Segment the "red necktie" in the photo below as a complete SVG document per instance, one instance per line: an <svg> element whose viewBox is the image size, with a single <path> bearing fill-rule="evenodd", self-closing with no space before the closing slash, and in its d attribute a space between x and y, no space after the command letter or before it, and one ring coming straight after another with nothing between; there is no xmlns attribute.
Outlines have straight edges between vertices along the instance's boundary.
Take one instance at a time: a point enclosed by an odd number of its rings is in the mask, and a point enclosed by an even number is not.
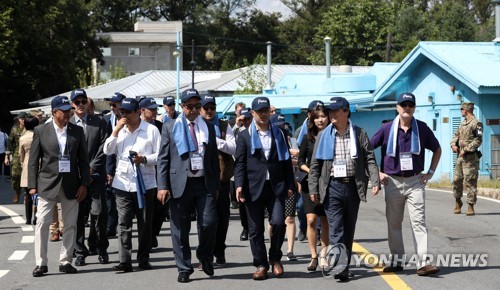
<svg viewBox="0 0 500 290"><path fill-rule="evenodd" d="M198 144L196 136L194 129L195 124L194 122L190 122L190 132L193 142L195 148L195 152L198 152ZM198 171L199 170L195 170L191 169L192 174L195 175Z"/></svg>

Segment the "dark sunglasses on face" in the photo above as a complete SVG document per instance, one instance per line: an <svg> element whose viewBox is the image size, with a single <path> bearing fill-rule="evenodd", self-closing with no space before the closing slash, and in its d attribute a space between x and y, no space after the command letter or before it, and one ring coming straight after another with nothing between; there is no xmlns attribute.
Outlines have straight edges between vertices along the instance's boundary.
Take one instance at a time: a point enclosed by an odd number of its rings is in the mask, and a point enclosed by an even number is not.
<svg viewBox="0 0 500 290"><path fill-rule="evenodd" d="M134 111L124 109L120 109L121 116L122 115L130 114Z"/></svg>
<svg viewBox="0 0 500 290"><path fill-rule="evenodd" d="M118 105L114 103L109 103L109 106L114 108Z"/></svg>
<svg viewBox="0 0 500 290"><path fill-rule="evenodd" d="M198 110L202 107L200 103L195 103L197 104L185 104L184 107L185 107L189 110L193 110L193 108L196 108Z"/></svg>
<svg viewBox="0 0 500 290"><path fill-rule="evenodd" d="M215 111L216 110L216 106L214 105L205 105L207 106L203 106L203 109L206 111L211 110Z"/></svg>
<svg viewBox="0 0 500 290"><path fill-rule="evenodd" d="M176 105L172 103L172 104L167 105L168 107Z"/></svg>
<svg viewBox="0 0 500 290"><path fill-rule="evenodd" d="M406 107L413 108L415 107L415 104L408 102L403 102L405 103L401 103L400 106L404 108Z"/></svg>
<svg viewBox="0 0 500 290"><path fill-rule="evenodd" d="M79 104L85 105L89 102L86 100L80 100L82 101L77 100L72 102L77 106L81 105Z"/></svg>

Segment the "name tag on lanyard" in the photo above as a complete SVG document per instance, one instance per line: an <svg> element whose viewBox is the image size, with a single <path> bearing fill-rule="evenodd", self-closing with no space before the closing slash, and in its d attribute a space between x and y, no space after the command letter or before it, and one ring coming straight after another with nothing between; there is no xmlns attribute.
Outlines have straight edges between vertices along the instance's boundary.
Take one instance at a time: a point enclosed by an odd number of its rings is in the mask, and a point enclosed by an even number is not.
<svg viewBox="0 0 500 290"><path fill-rule="evenodd" d="M118 162L116 170L118 173L125 174L128 172L128 166L130 163L129 159L127 158L123 158L118 161Z"/></svg>
<svg viewBox="0 0 500 290"><path fill-rule="evenodd" d="M59 157L59 173L69 173L70 171L70 156L68 155L62 155L60 156Z"/></svg>
<svg viewBox="0 0 500 290"><path fill-rule="evenodd" d="M345 160L335 160L333 163L334 177L347 177L347 161Z"/></svg>
<svg viewBox="0 0 500 290"><path fill-rule="evenodd" d="M404 171L409 171L413 170L413 163L412 154L410 153L400 153L400 162L401 170Z"/></svg>
<svg viewBox="0 0 500 290"><path fill-rule="evenodd" d="M203 145L200 145L198 148L198 152L192 152L190 153L191 169L194 170L202 170L204 169L203 164Z"/></svg>

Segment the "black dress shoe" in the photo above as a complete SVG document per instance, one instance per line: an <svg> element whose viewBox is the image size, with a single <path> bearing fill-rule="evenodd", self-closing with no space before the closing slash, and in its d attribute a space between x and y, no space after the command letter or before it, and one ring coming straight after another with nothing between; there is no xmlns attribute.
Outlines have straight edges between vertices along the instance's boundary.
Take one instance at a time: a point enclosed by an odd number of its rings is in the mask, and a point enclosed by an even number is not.
<svg viewBox="0 0 500 290"><path fill-rule="evenodd" d="M108 264L109 262L109 257L107 253L103 253L98 256L98 260L100 264Z"/></svg>
<svg viewBox="0 0 500 290"><path fill-rule="evenodd" d="M225 257L216 257L215 262L216 265L222 266L226 264L226 260Z"/></svg>
<svg viewBox="0 0 500 290"><path fill-rule="evenodd" d="M177 279L179 283L186 283L190 282L190 274L187 272L180 272L178 276L178 279Z"/></svg>
<svg viewBox="0 0 500 290"><path fill-rule="evenodd" d="M86 264L85 257L83 256L77 256L76 258L75 265L78 266L85 266Z"/></svg>
<svg viewBox="0 0 500 290"><path fill-rule="evenodd" d="M44 275L44 274L48 272L48 267L46 266L36 266L36 267L33 271L33 277L40 277Z"/></svg>
<svg viewBox="0 0 500 290"><path fill-rule="evenodd" d="M213 264L211 260L201 260L200 262L202 266L202 270L209 276L213 276L214 275L214 271Z"/></svg>
<svg viewBox="0 0 500 290"><path fill-rule="evenodd" d="M350 279L349 272L346 268L345 270L339 273L334 275L334 279L337 279L341 281L342 282L348 282Z"/></svg>
<svg viewBox="0 0 500 290"><path fill-rule="evenodd" d="M395 264L397 265L392 265L384 267L383 272L398 272L403 271L403 268L401 264Z"/></svg>
<svg viewBox="0 0 500 290"><path fill-rule="evenodd" d="M244 228L240 235L240 241L247 241L248 239L248 231L245 229Z"/></svg>
<svg viewBox="0 0 500 290"><path fill-rule="evenodd" d="M131 264L123 263L121 263L112 267L112 270L116 271L127 272L132 272L133 270L133 268Z"/></svg>
<svg viewBox="0 0 500 290"><path fill-rule="evenodd" d="M60 263L59 268L59 272L70 274L74 274L78 272L76 268L75 268L70 264L68 264L62 265Z"/></svg>
<svg viewBox="0 0 500 290"><path fill-rule="evenodd" d="M139 263L139 267L144 270L149 270L153 269L152 265L148 262L141 262L143 263Z"/></svg>

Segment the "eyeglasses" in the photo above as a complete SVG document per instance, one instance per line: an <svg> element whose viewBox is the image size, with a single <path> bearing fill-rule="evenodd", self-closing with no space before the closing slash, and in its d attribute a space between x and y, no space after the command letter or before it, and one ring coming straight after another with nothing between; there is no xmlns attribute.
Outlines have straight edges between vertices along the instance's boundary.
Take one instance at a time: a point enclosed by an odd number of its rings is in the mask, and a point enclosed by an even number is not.
<svg viewBox="0 0 500 290"><path fill-rule="evenodd" d="M120 113L123 115L130 114L134 112L134 111L124 109L120 109Z"/></svg>
<svg viewBox="0 0 500 290"><path fill-rule="evenodd" d="M216 106L214 105L205 105L207 106L203 106L203 109L206 111L210 110L214 111L216 110Z"/></svg>
<svg viewBox="0 0 500 290"><path fill-rule="evenodd" d="M195 103L197 104L184 104L183 106L187 108L187 109L191 111L192 110L195 108L198 110L202 108L200 107L202 107L200 103Z"/></svg>
<svg viewBox="0 0 500 290"><path fill-rule="evenodd" d="M114 103L109 103L109 106L114 108L118 105Z"/></svg>
<svg viewBox="0 0 500 290"><path fill-rule="evenodd" d="M173 103L171 104L166 105L168 106L168 107L176 105Z"/></svg>
<svg viewBox="0 0 500 290"><path fill-rule="evenodd" d="M77 106L80 106L81 103L81 105L85 105L89 102L86 100L80 100L82 101L77 100L72 102Z"/></svg>
<svg viewBox="0 0 500 290"><path fill-rule="evenodd" d="M408 102L404 102L398 105L404 108L406 107L413 108L415 107L415 104Z"/></svg>
<svg viewBox="0 0 500 290"><path fill-rule="evenodd" d="M461 108L461 110L465 110L465 108Z"/></svg>

